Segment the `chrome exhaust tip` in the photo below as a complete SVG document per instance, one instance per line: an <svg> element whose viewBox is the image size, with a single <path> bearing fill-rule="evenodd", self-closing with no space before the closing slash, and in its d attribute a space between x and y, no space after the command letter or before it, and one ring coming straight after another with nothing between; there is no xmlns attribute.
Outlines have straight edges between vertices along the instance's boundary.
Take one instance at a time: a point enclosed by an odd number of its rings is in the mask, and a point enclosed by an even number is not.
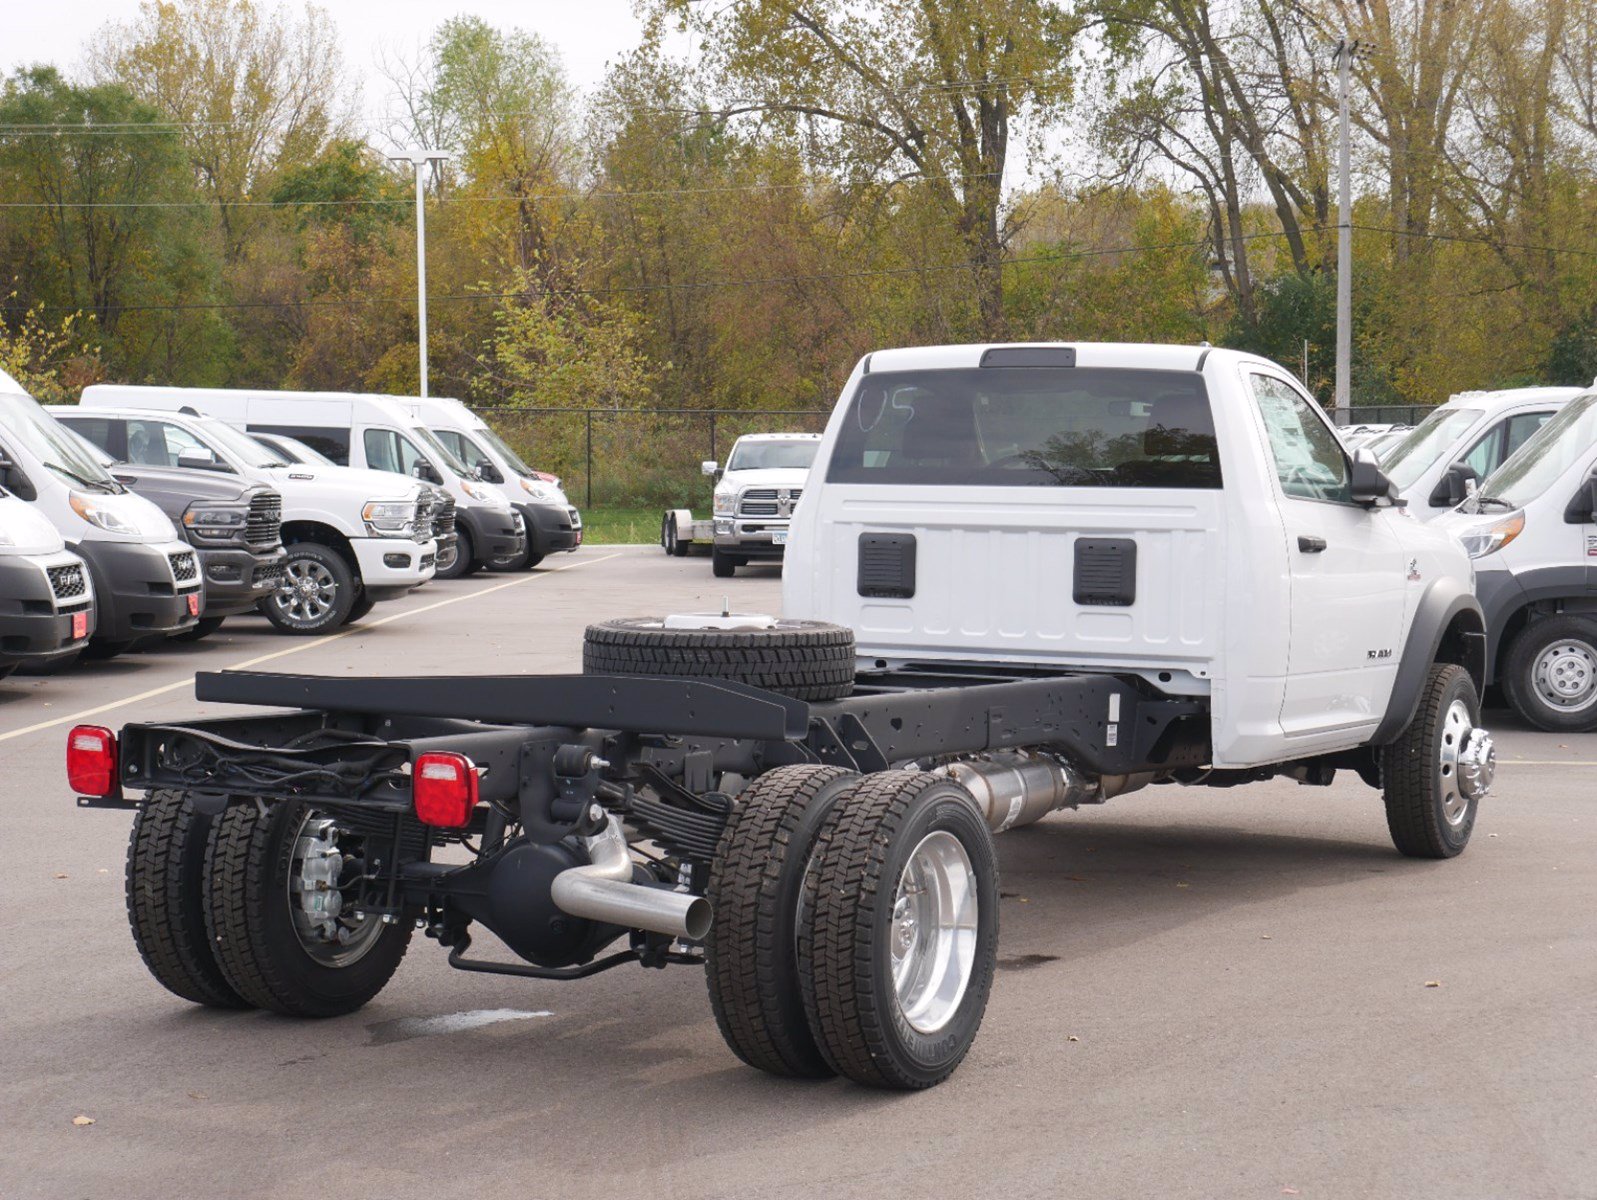
<svg viewBox="0 0 1597 1200"><path fill-rule="evenodd" d="M612 813L604 830L595 836L583 839L591 863L560 872L551 883L551 898L558 908L570 915L614 925L696 941L705 938L712 924L712 909L706 897L633 882L633 865L620 822Z"/></svg>

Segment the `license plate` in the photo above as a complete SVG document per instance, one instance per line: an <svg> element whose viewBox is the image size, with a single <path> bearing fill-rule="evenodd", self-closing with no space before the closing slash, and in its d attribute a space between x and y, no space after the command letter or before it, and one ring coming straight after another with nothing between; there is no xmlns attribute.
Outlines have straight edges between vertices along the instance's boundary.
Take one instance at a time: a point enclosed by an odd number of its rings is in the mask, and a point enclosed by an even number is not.
<svg viewBox="0 0 1597 1200"><path fill-rule="evenodd" d="M583 529L577 529L575 536L575 547L581 547L583 543Z"/></svg>
<svg viewBox="0 0 1597 1200"><path fill-rule="evenodd" d="M198 616L200 609L200 598L198 593L190 593L187 597L188 614L192 616Z"/></svg>
<svg viewBox="0 0 1597 1200"><path fill-rule="evenodd" d="M775 545L783 545L787 544L788 538L788 531L784 530L772 531L772 543Z"/></svg>
<svg viewBox="0 0 1597 1200"><path fill-rule="evenodd" d="M87 611L71 613L71 640L77 640L87 636Z"/></svg>

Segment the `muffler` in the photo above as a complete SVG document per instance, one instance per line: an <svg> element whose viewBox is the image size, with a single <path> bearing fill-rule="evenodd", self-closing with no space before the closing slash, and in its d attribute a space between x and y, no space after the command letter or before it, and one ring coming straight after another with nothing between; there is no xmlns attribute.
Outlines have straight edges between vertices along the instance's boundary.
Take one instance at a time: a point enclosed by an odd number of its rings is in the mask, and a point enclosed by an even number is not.
<svg viewBox="0 0 1597 1200"><path fill-rule="evenodd" d="M1104 797L1098 781L1090 779L1062 760L1042 753L1022 751L1002 751L943 765L934 769L962 783L976 799L992 832L996 833L1035 822L1049 812L1086 803L1101 803Z"/></svg>
<svg viewBox="0 0 1597 1200"><path fill-rule="evenodd" d="M570 915L626 928L639 929L691 940L702 940L709 931L712 917L710 903L703 897L633 882L634 868L620 821L612 813L605 828L595 836L582 839L591 862L562 871L552 880L551 897L557 907Z"/></svg>

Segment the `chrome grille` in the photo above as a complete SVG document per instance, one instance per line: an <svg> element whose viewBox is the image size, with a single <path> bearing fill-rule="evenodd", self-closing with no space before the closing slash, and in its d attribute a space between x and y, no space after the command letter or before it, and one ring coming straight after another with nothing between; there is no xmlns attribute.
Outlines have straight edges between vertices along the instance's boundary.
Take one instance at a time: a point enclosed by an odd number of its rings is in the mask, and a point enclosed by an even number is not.
<svg viewBox="0 0 1597 1200"><path fill-rule="evenodd" d="M191 581L197 580L198 574L196 557L193 551L183 551L168 555L174 579L179 584Z"/></svg>
<svg viewBox="0 0 1597 1200"><path fill-rule="evenodd" d="M245 525L245 542L254 547L273 547L279 545L281 540L282 506L281 496L274 491L263 491L255 495L250 502Z"/></svg>
<svg viewBox="0 0 1597 1200"><path fill-rule="evenodd" d="M419 542L425 541L435 536L434 532L435 514L435 494L425 490L418 499L414 539Z"/></svg>
<svg viewBox="0 0 1597 1200"><path fill-rule="evenodd" d="M48 568L47 573L52 591L57 600L67 600L83 596L87 590L83 569L80 564L73 563Z"/></svg>
<svg viewBox="0 0 1597 1200"><path fill-rule="evenodd" d="M434 517L434 536L442 538L454 533L456 528L456 502L452 496L445 495L441 499Z"/></svg>
<svg viewBox="0 0 1597 1200"><path fill-rule="evenodd" d="M761 488L750 488L740 494L736 514L741 517L785 517L790 516L802 493L802 488L785 489Z"/></svg>

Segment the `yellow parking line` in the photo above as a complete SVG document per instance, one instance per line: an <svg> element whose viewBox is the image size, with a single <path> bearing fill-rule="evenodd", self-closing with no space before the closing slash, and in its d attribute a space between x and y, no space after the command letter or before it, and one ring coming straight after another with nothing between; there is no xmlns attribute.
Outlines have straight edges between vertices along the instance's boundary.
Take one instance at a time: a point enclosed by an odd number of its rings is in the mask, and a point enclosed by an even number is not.
<svg viewBox="0 0 1597 1200"><path fill-rule="evenodd" d="M335 633L302 642L222 668L228 670L241 670L327 644L335 640L457 603L484 596L545 577L555 572L571 570L617 557L617 552L582 560L535 574L528 574L490 587L440 600L433 603L347 628ZM187 678L98 706L1 734L0 743L65 724L77 723L87 718L194 685L192 676Z"/></svg>

